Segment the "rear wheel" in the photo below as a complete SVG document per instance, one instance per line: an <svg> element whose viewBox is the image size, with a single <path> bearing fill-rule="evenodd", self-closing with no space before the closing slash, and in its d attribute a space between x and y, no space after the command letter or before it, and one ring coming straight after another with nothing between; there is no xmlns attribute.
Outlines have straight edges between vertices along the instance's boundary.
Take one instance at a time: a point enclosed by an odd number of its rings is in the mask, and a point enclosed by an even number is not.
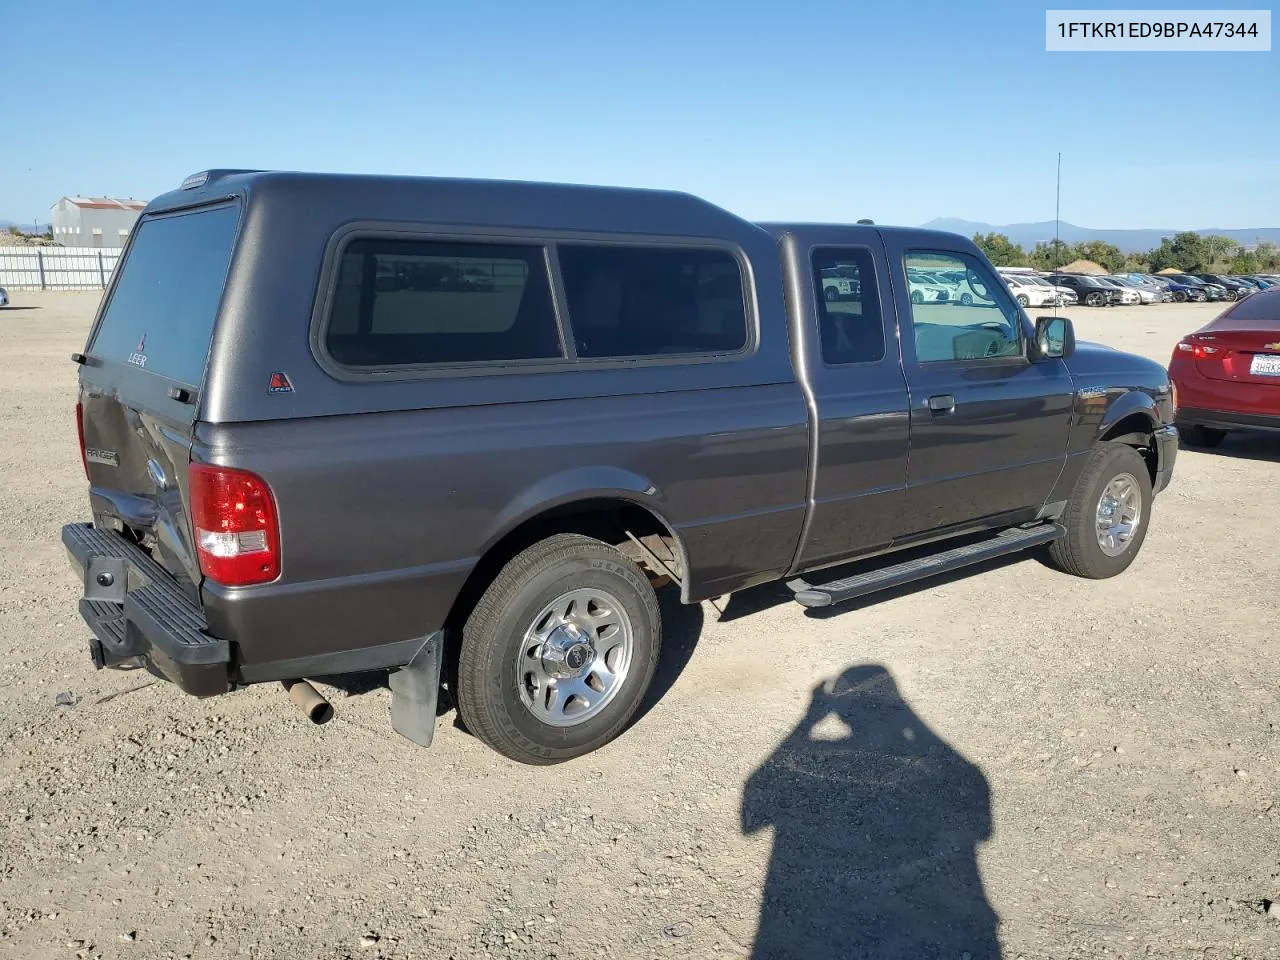
<svg viewBox="0 0 1280 960"><path fill-rule="evenodd" d="M1224 430L1195 425L1179 428L1180 437L1189 446L1208 448L1217 447L1225 438L1227 432Z"/></svg>
<svg viewBox="0 0 1280 960"><path fill-rule="evenodd" d="M584 536L563 533L533 545L509 561L485 592L464 627L458 666L457 708L466 727L483 742L509 758L528 764L552 764L592 752L617 736L633 716L652 679L660 647L661 623L656 595L643 571L611 546Z"/></svg>
<svg viewBox="0 0 1280 960"><path fill-rule="evenodd" d="M912 291L910 299L913 304L922 304L924 301L924 297L922 292L917 290L918 291Z"/></svg>
<svg viewBox="0 0 1280 960"><path fill-rule="evenodd" d="M833 286L824 288L824 297L826 301L831 302L836 301L839 297L839 292L837 288Z"/></svg>
<svg viewBox="0 0 1280 960"><path fill-rule="evenodd" d="M1016 300L1020 307L1026 309L1029 305L1029 298L1024 294L1017 295Z"/></svg>
<svg viewBox="0 0 1280 960"><path fill-rule="evenodd" d="M1187 292L1183 291L1175 291L1172 295L1174 302L1178 302L1180 303L1187 302L1188 298Z"/></svg>
<svg viewBox="0 0 1280 960"><path fill-rule="evenodd" d="M1133 561L1141 547L1147 531L1153 497L1150 477L1145 461L1135 449L1124 444L1105 442L1096 445L1088 463L1078 480L1061 520L1066 534L1050 545L1049 556L1054 566L1073 575L1093 579L1109 578L1123 572Z"/></svg>

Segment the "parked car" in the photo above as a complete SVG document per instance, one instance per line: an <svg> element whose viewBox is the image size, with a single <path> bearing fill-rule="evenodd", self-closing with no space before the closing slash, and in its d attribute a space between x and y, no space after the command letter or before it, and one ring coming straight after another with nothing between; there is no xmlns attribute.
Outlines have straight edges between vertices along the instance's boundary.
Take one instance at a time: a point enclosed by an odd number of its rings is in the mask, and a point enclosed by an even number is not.
<svg viewBox="0 0 1280 960"><path fill-rule="evenodd" d="M1001 274L1018 304L1024 308L1061 305L1060 297L1051 286L1036 282L1039 278L1029 277L1025 275Z"/></svg>
<svg viewBox="0 0 1280 960"><path fill-rule="evenodd" d="M1167 302L1170 298L1167 291L1153 284L1138 283L1119 275L1113 275L1106 278L1112 282L1133 291L1138 295L1140 303L1144 305L1155 303Z"/></svg>
<svg viewBox="0 0 1280 960"><path fill-rule="evenodd" d="M1109 278L1137 291L1143 304L1169 302L1172 298L1166 285L1160 284L1146 280L1133 280L1130 275L1114 275Z"/></svg>
<svg viewBox="0 0 1280 960"><path fill-rule="evenodd" d="M1052 289L1058 296L1060 305L1067 306L1075 305L1079 302L1079 298L1075 290L1069 287L1052 283L1045 275L1037 275L1031 279L1036 282Z"/></svg>
<svg viewBox="0 0 1280 960"><path fill-rule="evenodd" d="M8 306L9 302L9 298L7 292L4 288L0 288L0 308Z"/></svg>
<svg viewBox="0 0 1280 960"><path fill-rule="evenodd" d="M923 271L910 271L908 275L908 280L911 302L919 304L924 303L946 303L952 299L952 285L946 283L930 273Z"/></svg>
<svg viewBox="0 0 1280 960"><path fill-rule="evenodd" d="M1226 288L1218 284L1206 282L1188 274L1167 275L1170 280L1192 287L1198 287L1204 290L1206 301L1218 301L1234 299Z"/></svg>
<svg viewBox="0 0 1280 960"><path fill-rule="evenodd" d="M1254 290L1253 285L1236 278L1210 274L1195 274L1194 277L1207 284L1215 284L1225 289L1230 299L1239 300L1251 294Z"/></svg>
<svg viewBox="0 0 1280 960"><path fill-rule="evenodd" d="M1249 282L1259 289L1266 290L1280 285L1279 281L1256 275L1247 275L1240 278Z"/></svg>
<svg viewBox="0 0 1280 960"><path fill-rule="evenodd" d="M1120 298L1119 303L1123 305L1134 305L1142 303L1141 294L1135 289L1109 276L1100 276L1096 278L1100 283L1114 288L1120 292ZM1154 302L1154 295L1150 295L1149 299L1145 302Z"/></svg>
<svg viewBox="0 0 1280 960"><path fill-rule="evenodd" d="M1164 285L1174 302L1205 302L1208 298L1207 292L1203 285L1190 285L1172 280L1167 276L1152 276L1148 278L1153 282Z"/></svg>
<svg viewBox="0 0 1280 960"><path fill-rule="evenodd" d="M1081 274L1060 274L1052 274L1048 279L1052 284L1066 286L1074 291L1080 303L1093 307L1098 307L1119 304L1123 298L1119 288L1102 283L1097 277Z"/></svg>
<svg viewBox="0 0 1280 960"><path fill-rule="evenodd" d="M849 275L849 271L836 267L822 270L821 276L824 299L828 301L835 301L843 299L856 299L860 294L860 285L858 277Z"/></svg>
<svg viewBox="0 0 1280 960"><path fill-rule="evenodd" d="M466 729L510 759L544 765L584 754L619 735L642 702L658 661L662 628L655 584L671 583L687 604L782 580L802 605L819 608L987 559L1043 546L1051 563L1080 577L1107 578L1126 570L1144 543L1155 495L1169 483L1178 451L1170 381L1159 363L1076 340L1069 318L1025 315L969 238L941 232L856 225L753 224L688 194L524 183L211 170L147 204L104 296L79 363L78 430L93 522L64 526L96 666L142 666L197 696L275 680L311 697L304 677L389 669L392 727L421 745L432 742L442 682ZM378 289L381 261L404 263L416 283L482 264L496 289ZM973 304L918 302L905 277L944 269L964 276ZM826 272L856 273L860 302L826 301ZM825 572L838 562L881 558L855 577Z"/></svg>
<svg viewBox="0 0 1280 960"><path fill-rule="evenodd" d="M1177 390L1177 423L1188 444L1209 447L1219 445L1228 432L1236 430L1261 430L1280 432L1280 289L1260 292L1235 303L1207 325L1182 339L1176 347L1168 370Z"/></svg>

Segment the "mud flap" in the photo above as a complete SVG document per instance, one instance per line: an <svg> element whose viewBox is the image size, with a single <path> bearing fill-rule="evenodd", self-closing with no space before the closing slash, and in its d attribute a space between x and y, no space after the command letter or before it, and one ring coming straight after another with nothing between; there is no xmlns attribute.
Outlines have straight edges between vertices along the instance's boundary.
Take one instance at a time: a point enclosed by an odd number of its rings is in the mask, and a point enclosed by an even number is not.
<svg viewBox="0 0 1280 960"><path fill-rule="evenodd" d="M434 735L443 655L444 635L436 632L428 638L408 665L389 671L389 686L392 692L391 719L395 731L418 745L430 747Z"/></svg>

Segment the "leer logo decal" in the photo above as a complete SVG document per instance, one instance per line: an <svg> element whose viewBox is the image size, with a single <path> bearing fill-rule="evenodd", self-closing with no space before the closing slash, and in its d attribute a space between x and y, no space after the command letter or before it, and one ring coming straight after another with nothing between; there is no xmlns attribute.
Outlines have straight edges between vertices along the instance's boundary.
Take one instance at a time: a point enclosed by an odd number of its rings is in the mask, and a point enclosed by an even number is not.
<svg viewBox="0 0 1280 960"><path fill-rule="evenodd" d="M292 393L294 389L286 374L282 372L273 372L270 378L268 392L273 394L286 393Z"/></svg>
<svg viewBox="0 0 1280 960"><path fill-rule="evenodd" d="M145 353L146 339L145 332L140 338L134 352L127 358L127 363L140 367L145 367L148 358Z"/></svg>

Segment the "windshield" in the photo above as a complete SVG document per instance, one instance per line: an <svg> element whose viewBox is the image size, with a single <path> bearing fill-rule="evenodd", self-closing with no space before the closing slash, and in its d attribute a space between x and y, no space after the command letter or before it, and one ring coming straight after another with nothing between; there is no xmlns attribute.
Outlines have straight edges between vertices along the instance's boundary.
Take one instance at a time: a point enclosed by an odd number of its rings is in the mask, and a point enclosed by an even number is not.
<svg viewBox="0 0 1280 960"><path fill-rule="evenodd" d="M193 212L141 220L89 351L94 356L121 361L184 384L200 385L232 251L240 209L235 204Z"/></svg>

